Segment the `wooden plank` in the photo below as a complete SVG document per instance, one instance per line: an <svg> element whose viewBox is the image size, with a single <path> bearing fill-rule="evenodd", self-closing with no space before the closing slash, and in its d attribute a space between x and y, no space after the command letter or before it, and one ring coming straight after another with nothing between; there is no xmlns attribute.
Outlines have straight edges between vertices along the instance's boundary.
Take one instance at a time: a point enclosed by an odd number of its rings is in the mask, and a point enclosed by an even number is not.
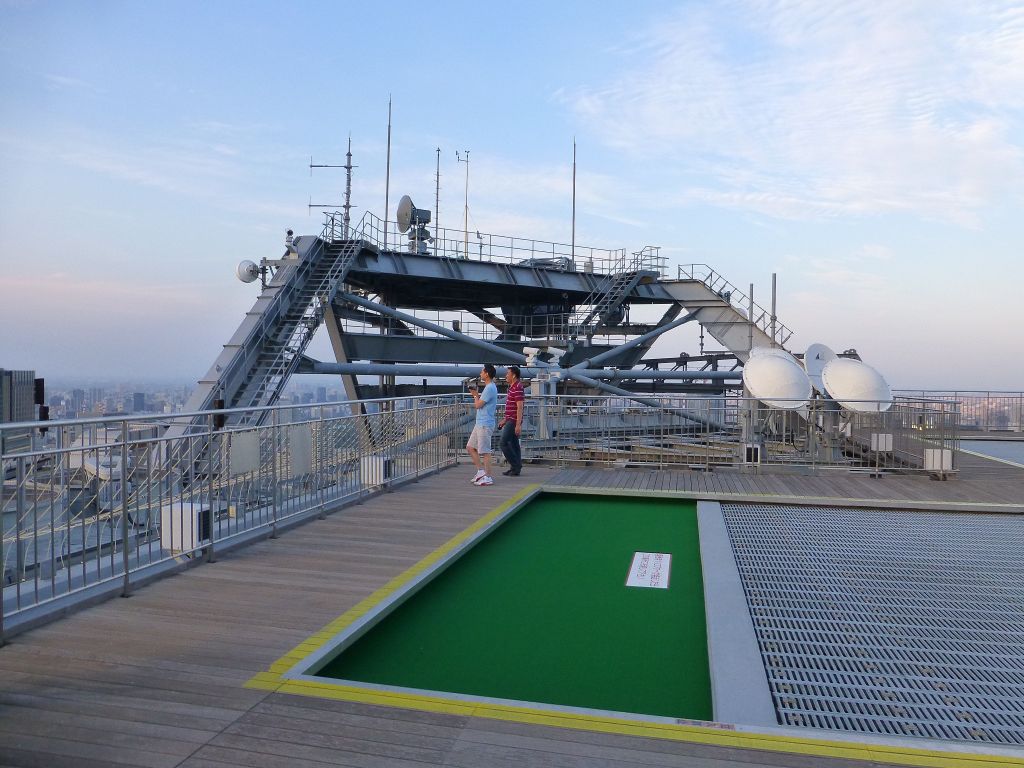
<svg viewBox="0 0 1024 768"><path fill-rule="evenodd" d="M289 695L243 688L244 682L529 483L548 482L592 488L735 495L768 494L764 501L783 498L849 498L1021 502L1024 472L995 469L983 479L939 482L922 477L887 476L879 480L834 471L817 475L692 471L679 468L615 470L578 466L562 469L531 465L521 478L497 478L494 487L478 488L469 484L470 465L464 464L287 531L275 540L265 539L196 568L138 589L130 600L115 599L17 637L0 652L0 766L101 766L311 766L537 765L656 765L661 766L854 765L848 762L574 730Z"/></svg>

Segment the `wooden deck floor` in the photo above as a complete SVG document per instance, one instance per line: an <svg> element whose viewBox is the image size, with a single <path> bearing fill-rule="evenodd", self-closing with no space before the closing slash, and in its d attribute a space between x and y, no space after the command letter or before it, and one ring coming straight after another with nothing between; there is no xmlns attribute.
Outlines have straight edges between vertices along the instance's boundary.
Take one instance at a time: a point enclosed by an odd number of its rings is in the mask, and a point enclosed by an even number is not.
<svg viewBox="0 0 1024 768"><path fill-rule="evenodd" d="M299 643L382 586L529 483L694 492L720 498L831 498L954 503L972 500L1024 512L1024 472L998 471L986 479L939 482L921 478L771 475L724 473L527 469L520 478L500 478L490 489L470 486L464 464L296 528L142 588L129 599L115 598L18 636L0 650L0 766L92 767L105 766L220 768L227 766L573 766L862 766L874 763L704 745L301 697L243 687L245 683Z"/></svg>

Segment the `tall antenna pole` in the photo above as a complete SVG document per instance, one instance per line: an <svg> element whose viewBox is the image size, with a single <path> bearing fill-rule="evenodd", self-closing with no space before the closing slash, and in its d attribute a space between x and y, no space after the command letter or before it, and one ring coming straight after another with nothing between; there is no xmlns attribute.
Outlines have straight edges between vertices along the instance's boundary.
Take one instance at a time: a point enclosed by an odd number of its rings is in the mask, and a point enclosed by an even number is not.
<svg viewBox="0 0 1024 768"><path fill-rule="evenodd" d="M385 209L384 224L384 250L387 250L388 240L389 191L390 177L391 146L392 108L392 100L389 94L388 120L387 133L387 152L386 175Z"/></svg>
<svg viewBox="0 0 1024 768"><path fill-rule="evenodd" d="M465 185L464 227L464 258L468 259L468 190L470 150L464 150L465 158L461 157L458 151L456 153L458 162L465 162L466 166Z"/></svg>
<svg viewBox="0 0 1024 768"><path fill-rule="evenodd" d="M350 228L351 192L352 171L356 166L352 164L351 141L351 134L348 138L348 151L346 155L346 164L342 165L330 164L315 164L311 156L310 161L310 175L314 168L346 168L346 182L344 198L342 221L343 229L341 234L346 240L349 236ZM332 209L327 215L333 238L336 234L337 213L338 203L324 204L312 204L311 199L308 207L310 211L314 208Z"/></svg>
<svg viewBox="0 0 1024 768"><path fill-rule="evenodd" d="M440 161L441 149L439 146L436 150L437 156L435 202L435 208L434 223L436 236L434 240L434 255L437 256L438 247L438 243L441 238L441 234L439 222L439 200L440 178Z"/></svg>
<svg viewBox="0 0 1024 768"><path fill-rule="evenodd" d="M572 185L572 221L571 244L571 253L570 258L575 262L575 227L576 205L576 144L574 136L573 147L573 162Z"/></svg>
<svg viewBox="0 0 1024 768"><path fill-rule="evenodd" d="M345 237L348 238L350 233L350 222L352 169L351 136L349 133L348 142L348 148L346 156L346 182L343 222Z"/></svg>

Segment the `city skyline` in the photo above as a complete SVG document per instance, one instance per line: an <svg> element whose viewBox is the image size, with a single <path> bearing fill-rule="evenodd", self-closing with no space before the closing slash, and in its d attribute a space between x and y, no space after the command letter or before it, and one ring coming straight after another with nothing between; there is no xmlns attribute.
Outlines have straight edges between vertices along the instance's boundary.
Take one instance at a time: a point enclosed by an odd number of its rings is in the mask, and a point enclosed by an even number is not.
<svg viewBox="0 0 1024 768"><path fill-rule="evenodd" d="M1024 164L1024 7L1010 2L877 4L776 2L658 3L639 6L523 3L497 9L447 2L428 14L412 3L391 4L388 12L326 3L256 4L0 2L0 83L6 108L0 118L1 365L48 378L198 380L207 370L256 298L256 287L234 279L237 262L281 255L285 229L314 235L321 227L306 203L341 203L344 171L307 168L313 163L342 164L349 134L353 145L355 218L368 211L384 217L388 98L393 104L390 219L402 193L433 210L436 148L442 148L440 225L461 230L465 167L454 154L469 149L470 230L568 243L571 238L572 151L578 148L576 244L608 248L660 246L671 263L707 263L767 306L772 272L779 274L779 319L794 330L793 352L820 341L840 350L854 347L897 388L1024 389L1024 357L1011 290L1024 280L1020 207ZM689 328L656 345L655 353L697 352L695 332ZM330 360L329 346L318 337L313 354Z"/></svg>

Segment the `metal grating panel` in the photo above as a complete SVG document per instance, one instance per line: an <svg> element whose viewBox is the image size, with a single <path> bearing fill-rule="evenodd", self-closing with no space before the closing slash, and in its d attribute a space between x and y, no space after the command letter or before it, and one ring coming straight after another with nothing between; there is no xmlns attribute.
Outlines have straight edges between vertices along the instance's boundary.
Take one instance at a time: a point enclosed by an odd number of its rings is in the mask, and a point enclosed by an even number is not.
<svg viewBox="0 0 1024 768"><path fill-rule="evenodd" d="M729 504L722 506L780 724L1004 744L1024 744L1024 519L1015 516Z"/></svg>

